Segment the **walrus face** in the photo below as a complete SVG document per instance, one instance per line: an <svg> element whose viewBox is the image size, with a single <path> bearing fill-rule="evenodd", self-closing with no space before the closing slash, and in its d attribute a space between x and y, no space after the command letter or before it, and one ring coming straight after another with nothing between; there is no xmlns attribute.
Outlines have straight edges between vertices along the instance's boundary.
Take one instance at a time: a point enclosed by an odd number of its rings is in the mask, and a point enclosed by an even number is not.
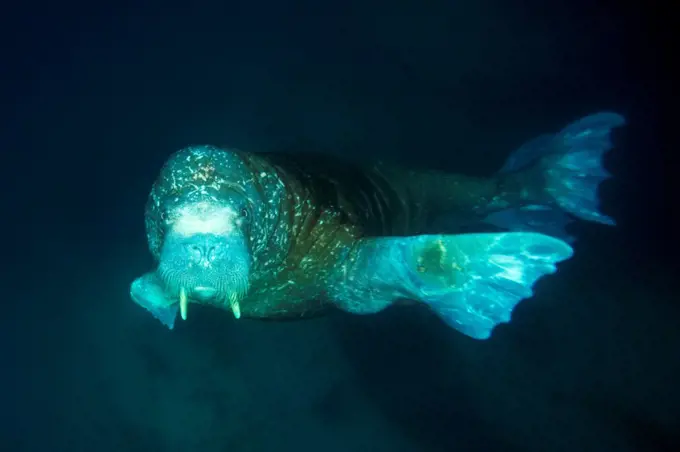
<svg viewBox="0 0 680 452"><path fill-rule="evenodd" d="M179 299L182 318L186 318L188 300L230 307L236 317L240 317L239 301L247 293L251 262L251 253L249 248L248 231L250 214L246 201L234 193L233 197L222 197L218 200L214 199L203 199L194 201L180 199L162 215L166 231L160 253L158 274L166 287L166 293L174 295Z"/></svg>
<svg viewBox="0 0 680 452"><path fill-rule="evenodd" d="M186 319L188 302L201 303L231 310L237 319L241 316L241 303L256 275L275 265L286 252L286 234L281 233L278 224L286 224L278 210L284 191L276 172L250 156L235 150L224 149L208 145L200 145L183 148L169 157L153 185L145 209L145 227L150 252L157 261L159 267L134 281L131 287L132 298L165 324L172 327L178 307L182 318Z"/></svg>
<svg viewBox="0 0 680 452"><path fill-rule="evenodd" d="M169 302L179 300L181 317L185 320L189 301L231 309L236 317L240 317L240 301L248 290L252 261L252 218L260 212L255 207L261 205L260 194L252 184L252 173L238 153L209 146L192 146L179 151L168 159L151 192L146 217L149 244L158 261L157 275L163 286L163 291Z"/></svg>

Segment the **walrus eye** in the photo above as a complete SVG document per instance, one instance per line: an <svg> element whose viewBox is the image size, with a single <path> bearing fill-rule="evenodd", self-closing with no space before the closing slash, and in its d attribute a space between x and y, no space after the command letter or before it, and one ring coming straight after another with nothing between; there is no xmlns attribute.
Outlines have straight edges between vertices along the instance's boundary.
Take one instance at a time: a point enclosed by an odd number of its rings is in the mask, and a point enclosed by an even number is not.
<svg viewBox="0 0 680 452"><path fill-rule="evenodd" d="M171 222L171 218L170 213L166 210L162 210L159 215L161 220L162 224L166 226L170 226Z"/></svg>
<svg viewBox="0 0 680 452"><path fill-rule="evenodd" d="M246 204L239 209L238 214L239 216L237 221L240 226L247 229L250 227L251 221L251 214L250 210Z"/></svg>

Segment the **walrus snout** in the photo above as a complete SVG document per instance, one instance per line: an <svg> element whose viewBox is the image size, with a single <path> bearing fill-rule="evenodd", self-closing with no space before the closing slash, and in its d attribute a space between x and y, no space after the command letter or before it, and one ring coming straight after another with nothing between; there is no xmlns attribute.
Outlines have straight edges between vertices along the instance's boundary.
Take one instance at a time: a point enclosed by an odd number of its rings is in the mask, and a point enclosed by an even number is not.
<svg viewBox="0 0 680 452"><path fill-rule="evenodd" d="M176 296L182 304L183 318L186 314L186 305L190 302L213 305L231 309L235 316L240 316L240 300L247 294L251 263L251 258L245 235L239 232L227 234L196 233L190 235L174 233L171 230L165 238L160 255L158 274L165 285L167 292Z"/></svg>

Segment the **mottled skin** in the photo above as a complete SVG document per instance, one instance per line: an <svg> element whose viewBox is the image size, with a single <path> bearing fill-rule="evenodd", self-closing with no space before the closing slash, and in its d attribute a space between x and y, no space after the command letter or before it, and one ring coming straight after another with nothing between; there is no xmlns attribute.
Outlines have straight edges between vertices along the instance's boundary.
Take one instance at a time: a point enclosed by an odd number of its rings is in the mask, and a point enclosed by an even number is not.
<svg viewBox="0 0 680 452"><path fill-rule="evenodd" d="M485 179L432 171L420 172L379 163L361 164L318 154L253 154L207 146L188 147L171 156L153 186L145 214L149 247L159 266L134 280L129 291L134 301L171 329L178 315L185 320L191 303L209 304L231 311L235 318L293 319L321 314L331 305L355 314L373 314L405 299L425 304L449 326L475 339L488 339L497 325L509 322L513 309L521 300L532 297L534 284L542 277L558 271L556 265L573 255L567 225L577 218L613 226L614 220L599 210L598 185L611 176L602 165L602 156L612 147L610 132L626 122L617 113L601 112L576 120L555 134L545 134L531 140L512 153L495 176ZM493 232L479 232L482 224L494 227ZM468 233L459 226L474 225Z"/></svg>
<svg viewBox="0 0 680 452"><path fill-rule="evenodd" d="M151 252L163 269L164 247L173 249L166 253L171 261L183 252L167 244L169 233L178 220L180 208L203 203L227 206L238 214L232 236L239 237L238 252L227 252L224 259L235 259L240 255L249 261L242 265L246 285L235 289L227 270L235 265L230 261L207 278L207 286L224 288L228 292L238 292L241 316L255 318L300 318L322 313L336 297L338 287L345 285L359 243L365 238L444 232L432 229L431 219L442 212L480 216L494 210L535 201L541 197L540 178L530 171L496 178L480 179L442 173L409 171L380 163L360 165L334 157L311 154L255 154L204 146L185 148L174 154L166 163L152 189L146 211L146 228ZM170 278L161 278L169 300L179 300L181 286L201 285L204 281L200 275L188 283L177 283ZM189 292L189 300L195 303L207 303L229 309L229 303L224 293L197 296ZM168 266L181 273L185 261L180 260ZM221 277L225 278L224 285L214 282Z"/></svg>

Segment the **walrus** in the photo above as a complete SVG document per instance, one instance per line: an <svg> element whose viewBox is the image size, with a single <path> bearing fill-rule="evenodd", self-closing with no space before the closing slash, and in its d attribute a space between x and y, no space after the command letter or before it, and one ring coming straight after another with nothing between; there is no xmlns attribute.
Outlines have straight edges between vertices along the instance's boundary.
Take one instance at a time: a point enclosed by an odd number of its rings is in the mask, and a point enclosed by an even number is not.
<svg viewBox="0 0 680 452"><path fill-rule="evenodd" d="M178 315L186 321L190 304L211 305L231 312L235 318L298 319L322 315L335 308L358 314L378 313L392 304L421 302L457 331L477 339L487 339L498 324L508 322L516 303L533 295L533 286L542 276L555 273L557 264L573 256L572 238L565 226L576 219L614 225L614 220L600 211L597 188L610 175L603 167L602 156L612 148L611 131L626 122L618 113L600 112L575 121L557 133L539 136L512 153L499 172L486 179L438 171L420 171L380 162L359 163L337 157L305 153L252 153L209 145L190 146L173 153L165 163L151 189L144 217L149 248L158 266L131 283L131 298L172 330Z"/></svg>

